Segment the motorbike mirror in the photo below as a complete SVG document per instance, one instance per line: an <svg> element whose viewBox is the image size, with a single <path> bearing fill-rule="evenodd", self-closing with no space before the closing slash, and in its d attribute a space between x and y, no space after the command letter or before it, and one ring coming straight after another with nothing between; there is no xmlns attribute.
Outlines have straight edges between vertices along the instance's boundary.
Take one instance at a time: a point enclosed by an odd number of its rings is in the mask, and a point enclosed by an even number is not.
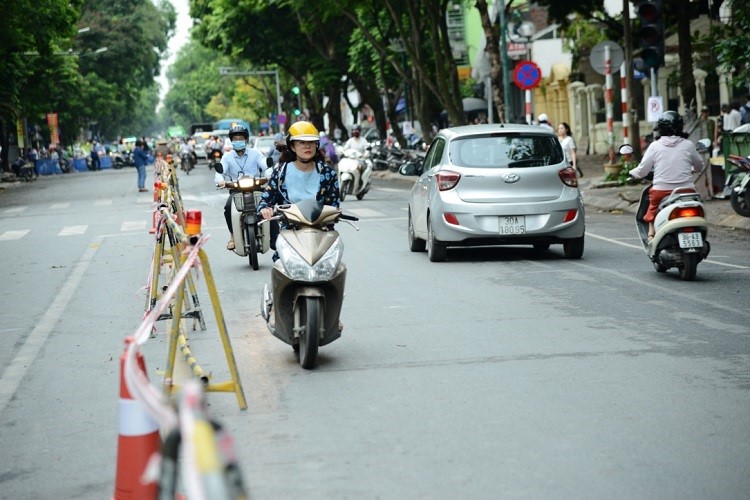
<svg viewBox="0 0 750 500"><path fill-rule="evenodd" d="M266 160L266 164L268 168L272 168L274 164L273 160L271 157L267 157Z"/></svg>
<svg viewBox="0 0 750 500"><path fill-rule="evenodd" d="M217 173L222 174L223 174L223 165L220 163L222 162L214 162L212 165L212 167Z"/></svg>
<svg viewBox="0 0 750 500"><path fill-rule="evenodd" d="M634 151L633 147L629 144L623 144L619 149L619 153L622 155L630 155L634 153Z"/></svg>
<svg viewBox="0 0 750 500"><path fill-rule="evenodd" d="M709 151L711 147L711 140L707 138L706 138L699 140L697 144L697 148L698 152L703 153L705 153Z"/></svg>

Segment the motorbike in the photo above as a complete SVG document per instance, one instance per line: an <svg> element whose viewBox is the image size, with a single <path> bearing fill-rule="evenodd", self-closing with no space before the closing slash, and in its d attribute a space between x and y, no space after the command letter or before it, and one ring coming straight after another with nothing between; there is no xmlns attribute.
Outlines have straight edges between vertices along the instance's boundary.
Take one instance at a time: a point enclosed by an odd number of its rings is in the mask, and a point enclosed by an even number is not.
<svg viewBox="0 0 750 500"><path fill-rule="evenodd" d="M259 270L259 254L265 253L271 248L270 233L260 223L260 219L256 211L256 207L259 202L265 185L269 179L261 177L241 177L235 182L225 182L225 188L229 190L232 197L231 214L233 236L235 243L234 252L240 256L247 256L253 270ZM212 164L216 172L223 173L223 167L220 162L216 162Z"/></svg>
<svg viewBox="0 0 750 500"><path fill-rule="evenodd" d="M113 167L116 169L120 169L126 166L135 166L133 155L133 153L129 151L116 151L111 153L111 155L113 162Z"/></svg>
<svg viewBox="0 0 750 500"><path fill-rule="evenodd" d="M189 152L182 152L180 156L180 161L182 170L185 171L188 176L190 172L194 167L193 155Z"/></svg>
<svg viewBox="0 0 750 500"><path fill-rule="evenodd" d="M340 195L341 201L344 201L347 195L352 194L356 196L358 200L362 200L370 188L370 178L372 171L372 162L359 151L352 149L347 149L343 154L338 164L338 170L340 189Z"/></svg>
<svg viewBox="0 0 750 500"><path fill-rule="evenodd" d="M648 240L648 223L642 220L648 210L651 185L642 191L636 213L636 228L643 247L657 272L664 273L672 267L677 267L681 280L692 281L696 276L698 263L707 258L710 251L710 244L707 240L708 225L705 216L704 206L697 191L691 188L677 188L660 202L654 222L655 234L652 239ZM625 145L620 148L620 154L632 154L632 146Z"/></svg>
<svg viewBox="0 0 750 500"><path fill-rule="evenodd" d="M356 217L343 214L339 208L323 204L314 199L307 199L295 204L276 206L274 217L263 223L277 220L282 227L276 242L276 249L279 257L271 272L271 286L265 283L261 303L261 313L270 332L284 342L292 346L303 369L313 369L316 364L318 347L327 345L341 336L344 327L339 320L343 301L347 266L342 262L343 246L339 233L332 227L342 220L357 228L351 221L358 221Z"/></svg>
<svg viewBox="0 0 750 500"><path fill-rule="evenodd" d="M737 168L728 175L726 184L730 191L729 195L731 205L737 214L746 217L750 217L750 189L748 189L750 182L750 156L744 157L730 154L727 160Z"/></svg>

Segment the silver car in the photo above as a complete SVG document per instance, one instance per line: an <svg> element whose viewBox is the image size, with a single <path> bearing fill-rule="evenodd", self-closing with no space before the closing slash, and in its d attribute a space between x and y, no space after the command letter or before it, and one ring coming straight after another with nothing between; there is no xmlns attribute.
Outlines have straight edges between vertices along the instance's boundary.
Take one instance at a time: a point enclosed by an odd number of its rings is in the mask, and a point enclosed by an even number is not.
<svg viewBox="0 0 750 500"><path fill-rule="evenodd" d="M575 171L567 164L556 136L545 128L527 125L485 124L442 129L432 142L422 164L408 163L401 167L401 175L420 175L410 193L408 208L408 240L410 251L417 252L427 250L430 261L444 261L447 256L447 247L455 246L527 244L544 251L552 244L562 244L566 258L581 259L584 249L585 213Z"/></svg>

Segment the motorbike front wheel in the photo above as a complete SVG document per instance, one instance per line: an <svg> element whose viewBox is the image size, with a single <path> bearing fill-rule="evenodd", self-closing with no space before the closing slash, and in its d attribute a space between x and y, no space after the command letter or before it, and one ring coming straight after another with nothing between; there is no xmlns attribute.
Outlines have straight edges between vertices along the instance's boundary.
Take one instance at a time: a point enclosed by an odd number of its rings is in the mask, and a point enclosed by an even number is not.
<svg viewBox="0 0 750 500"><path fill-rule="evenodd" d="M691 281L695 279L697 273L698 255L697 253L687 253L683 255L683 265L679 267L679 275L682 280L687 281Z"/></svg>
<svg viewBox="0 0 750 500"><path fill-rule="evenodd" d="M351 181L350 180L346 180L341 184L340 195L340 201L344 201L346 196L349 191L351 183Z"/></svg>
<svg viewBox="0 0 750 500"><path fill-rule="evenodd" d="M320 326L321 304L321 299L317 297L307 297L304 299L305 309L305 322L299 343L299 360L302 367L306 369L311 369L315 367L318 349L318 339Z"/></svg>
<svg viewBox="0 0 750 500"><path fill-rule="evenodd" d="M250 225L246 228L245 237L247 244L246 252L248 256L249 263L253 270L259 270L259 261L255 233Z"/></svg>
<svg viewBox="0 0 750 500"><path fill-rule="evenodd" d="M735 212L742 216L746 217L750 217L750 190L746 190L743 194L739 194L733 190L730 196L730 201L731 205Z"/></svg>

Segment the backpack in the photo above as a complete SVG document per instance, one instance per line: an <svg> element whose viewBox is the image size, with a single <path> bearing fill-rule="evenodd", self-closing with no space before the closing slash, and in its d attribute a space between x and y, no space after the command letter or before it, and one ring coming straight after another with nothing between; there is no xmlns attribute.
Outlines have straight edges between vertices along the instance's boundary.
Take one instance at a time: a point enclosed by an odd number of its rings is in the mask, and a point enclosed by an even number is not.
<svg viewBox="0 0 750 500"><path fill-rule="evenodd" d="M741 124L745 124L750 123L750 105L746 105L741 106Z"/></svg>

